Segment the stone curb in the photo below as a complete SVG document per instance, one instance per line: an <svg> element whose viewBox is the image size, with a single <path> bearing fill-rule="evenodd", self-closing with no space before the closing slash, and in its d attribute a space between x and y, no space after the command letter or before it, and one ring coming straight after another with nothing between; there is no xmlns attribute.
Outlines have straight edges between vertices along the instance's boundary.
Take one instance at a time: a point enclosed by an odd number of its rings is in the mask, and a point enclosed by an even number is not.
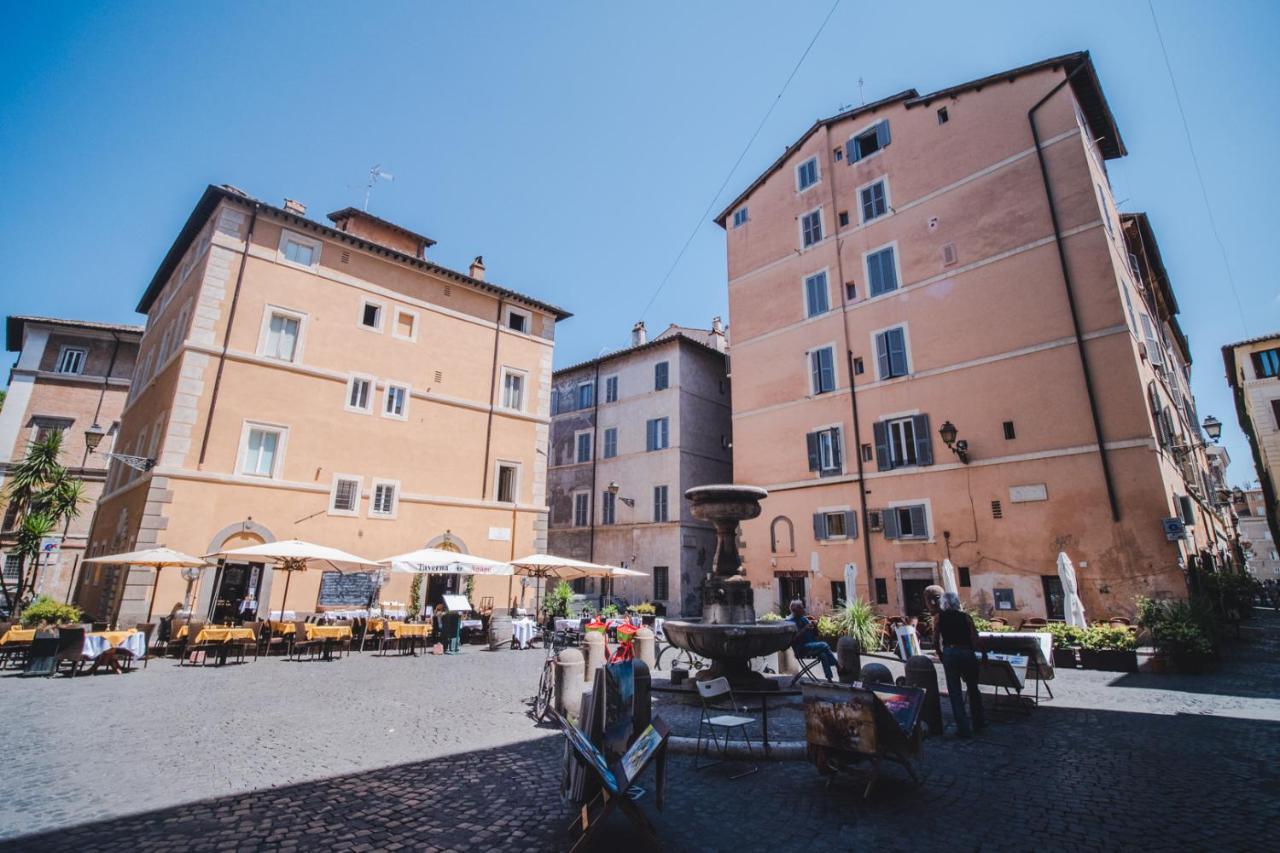
<svg viewBox="0 0 1280 853"><path fill-rule="evenodd" d="M759 742L753 741L753 752L749 753L745 746L738 740L727 746L726 753L730 758L781 761L803 761L807 759L807 743L800 741L776 741L771 743L769 753L766 758ZM670 751L677 754L695 755L697 751L698 739L679 736L670 736L667 741Z"/></svg>

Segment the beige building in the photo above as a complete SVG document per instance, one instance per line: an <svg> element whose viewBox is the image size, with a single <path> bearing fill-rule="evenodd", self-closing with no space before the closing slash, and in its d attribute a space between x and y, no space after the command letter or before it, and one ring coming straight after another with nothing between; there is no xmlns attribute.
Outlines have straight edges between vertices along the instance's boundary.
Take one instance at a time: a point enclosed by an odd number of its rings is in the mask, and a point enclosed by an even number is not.
<svg viewBox="0 0 1280 853"><path fill-rule="evenodd" d="M65 602L70 599L94 511L107 474L106 453L113 448L142 333L142 327L42 317L9 316L6 329L6 350L19 354L10 374L4 405L0 413L0 491L7 485L9 466L24 459L29 444L56 431L62 434L61 463L86 486L79 516L56 531L58 553L40 560L31 590ZM6 583L11 591L19 576L19 559L8 551L13 541L16 507L4 507L0 544ZM96 423L107 433L95 452L89 453L83 433Z"/></svg>
<svg viewBox="0 0 1280 853"><path fill-rule="evenodd" d="M1204 440L1189 388L1190 359L1169 280L1145 215L1117 213L1106 163L1127 153L1088 54L1077 52L927 94L910 90L818 121L716 219L726 231L731 319L735 480L770 489L762 517L744 525L744 558L761 610L799 596L822 608L853 593L890 613L915 613L946 557L958 568L960 594L969 606L1010 617L1063 616L1055 558L1063 550L1076 562L1084 603L1091 616L1132 613L1135 596L1185 596L1190 565L1224 565L1232 549L1221 497L1210 488ZM845 590L845 566L857 567L857 590Z"/></svg>
<svg viewBox="0 0 1280 853"><path fill-rule="evenodd" d="M1235 492L1235 506L1240 542L1245 558L1246 569L1258 580L1280 580L1280 549L1269 525L1265 509L1265 500L1260 486Z"/></svg>
<svg viewBox="0 0 1280 853"><path fill-rule="evenodd" d="M137 305L148 320L117 446L123 452L155 460L149 473L113 464L90 538L90 551L99 556L161 543L196 555L277 539L307 539L375 559L431 545L499 559L545 547L545 477L554 328L567 312L487 281L479 256L465 275L428 260L432 240L352 208L330 214L331 225L312 221L297 201L271 206L226 185L207 188ZM156 616L189 599L198 615L227 618L246 591L274 610L282 607L282 578L256 564L225 564L192 584L175 571L161 573ZM154 574L148 569L103 566L83 573L77 600L90 612L126 623L144 618ZM307 613L327 605L362 605L337 585L322 587L321 573L307 572L291 580L288 609ZM505 607L506 580L478 578L474 597ZM393 575L375 598L408 602L409 576ZM436 600L443 589L433 581L427 595Z"/></svg>
<svg viewBox="0 0 1280 853"><path fill-rule="evenodd" d="M1280 332L1224 346L1223 351L1227 379L1233 391L1239 423L1249 442L1259 481L1260 505L1254 517L1266 519L1273 541L1280 541L1280 495L1276 492L1280 484Z"/></svg>

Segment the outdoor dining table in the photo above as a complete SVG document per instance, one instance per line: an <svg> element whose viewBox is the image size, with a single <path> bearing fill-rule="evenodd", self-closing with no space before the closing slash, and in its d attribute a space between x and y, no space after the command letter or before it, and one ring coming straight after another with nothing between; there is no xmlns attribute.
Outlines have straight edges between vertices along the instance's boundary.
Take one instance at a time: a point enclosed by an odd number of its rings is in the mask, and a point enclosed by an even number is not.
<svg viewBox="0 0 1280 853"><path fill-rule="evenodd" d="M530 643L536 634L537 625L533 619L527 617L512 621L513 635L513 639L516 643L518 649L525 649L529 648Z"/></svg>
<svg viewBox="0 0 1280 853"><path fill-rule="evenodd" d="M12 627L0 639L0 645L24 643L31 643L35 638L36 628L26 629Z"/></svg>
<svg viewBox="0 0 1280 853"><path fill-rule="evenodd" d="M95 661L88 673L94 674L100 666L106 666L116 673L124 671L119 660L119 652L125 652L135 659L140 659L146 655L146 635L135 629L89 632L85 634L81 657Z"/></svg>

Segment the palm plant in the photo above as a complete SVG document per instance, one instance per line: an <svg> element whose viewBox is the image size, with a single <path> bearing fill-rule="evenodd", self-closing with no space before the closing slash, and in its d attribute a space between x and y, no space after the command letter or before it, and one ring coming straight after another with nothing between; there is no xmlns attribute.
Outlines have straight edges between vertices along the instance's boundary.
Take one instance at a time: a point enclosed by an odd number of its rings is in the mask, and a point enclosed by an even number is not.
<svg viewBox="0 0 1280 853"><path fill-rule="evenodd" d="M842 605L833 616L839 624L844 634L857 640L862 652L873 652L880 649L883 627L872 605L868 602L855 599Z"/></svg>
<svg viewBox="0 0 1280 853"><path fill-rule="evenodd" d="M55 430L42 440L30 443L25 457L9 471L9 485L5 488L6 518L12 519L12 529L4 531L4 536L13 543L10 553L19 557L16 585L12 590L7 580L0 574L0 586L7 600L14 603L14 612L19 611L33 589L42 540L79 515L79 505L84 499L84 483L72 477L60 460L62 433Z"/></svg>

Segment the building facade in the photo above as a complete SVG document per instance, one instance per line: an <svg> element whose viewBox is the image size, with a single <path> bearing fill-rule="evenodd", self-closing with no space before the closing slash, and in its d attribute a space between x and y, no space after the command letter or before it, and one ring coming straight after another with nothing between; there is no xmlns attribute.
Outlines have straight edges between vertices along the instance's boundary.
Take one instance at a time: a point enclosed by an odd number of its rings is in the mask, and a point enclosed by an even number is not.
<svg viewBox="0 0 1280 853"><path fill-rule="evenodd" d="M301 204L268 205L228 186L208 187L137 305L148 318L117 447L156 462L149 473L112 465L90 538L90 550L99 556L160 544L198 555L280 539L310 540L376 559L432 545L504 560L545 545L545 464L555 324L566 312L486 281L480 258L463 275L426 259L433 241L355 209L330 214L331 226L308 219ZM254 594L262 611L283 606L281 577L257 564L222 564L193 582L172 571L161 574L153 617L192 601L196 614L225 619L245 592ZM105 566L82 573L78 598L88 611L126 624L145 618L154 574L149 569ZM327 604L364 604L323 598L321 572L304 572L289 584L289 609L307 613ZM506 607L507 581L477 577L475 597ZM393 574L377 599L408 601L409 576ZM433 579L428 600L442 591Z"/></svg>
<svg viewBox="0 0 1280 853"><path fill-rule="evenodd" d="M701 581L710 568L716 545L713 527L692 517L683 493L690 487L732 480L730 394L727 372L727 337L717 317L710 331L673 326L648 341L643 323L636 324L631 347L555 372L548 495L550 552L564 556L623 566L647 573L648 577L615 579L611 590L600 589L590 580L577 582L578 591L589 596L611 595L632 604L652 602L674 616L699 614Z"/></svg>
<svg viewBox="0 0 1280 853"><path fill-rule="evenodd" d="M1221 497L1207 493L1205 445L1189 391L1190 356L1177 323L1175 302L1145 216L1118 215L1107 176L1107 161L1127 154L1088 54L1078 52L925 95L909 90L817 122L716 219L726 232L733 353L734 460L736 481L770 489L761 517L743 526L743 555L760 611L799 596L819 608L855 595L890 613L917 613L945 558L955 564L965 605L1011 617L1062 617L1062 594L1054 563L1061 550L1075 562L1085 607L1094 616L1132 613L1136 596L1186 596L1188 566L1225 563L1232 548ZM845 568L855 568L857 590L845 589Z"/></svg>
<svg viewBox="0 0 1280 853"><path fill-rule="evenodd" d="M30 587L35 595L46 594L61 602L70 600L95 508L107 474L106 453L112 450L134 368L142 327L42 317L9 316L6 328L6 348L17 355L0 414L0 506L4 503L9 467L25 458L29 445L55 431L62 434L61 462L72 476L84 482L84 500L79 506L80 514L57 530L58 552L40 560ZM17 509L4 506L0 544L6 583L11 591L19 576L19 558L11 553ZM93 453L86 446L85 431L97 423L107 434Z"/></svg>
<svg viewBox="0 0 1280 853"><path fill-rule="evenodd" d="M1239 423L1249 442L1259 482L1261 507L1254 517L1266 519L1273 540L1280 541L1280 449L1280 332L1224 346L1223 351L1227 380L1232 389Z"/></svg>
<svg viewBox="0 0 1280 853"><path fill-rule="evenodd" d="M1240 541L1245 557L1246 569L1260 581L1271 580L1280 581L1280 549L1270 527L1265 510L1265 500L1260 486L1241 491L1236 495L1236 509Z"/></svg>

